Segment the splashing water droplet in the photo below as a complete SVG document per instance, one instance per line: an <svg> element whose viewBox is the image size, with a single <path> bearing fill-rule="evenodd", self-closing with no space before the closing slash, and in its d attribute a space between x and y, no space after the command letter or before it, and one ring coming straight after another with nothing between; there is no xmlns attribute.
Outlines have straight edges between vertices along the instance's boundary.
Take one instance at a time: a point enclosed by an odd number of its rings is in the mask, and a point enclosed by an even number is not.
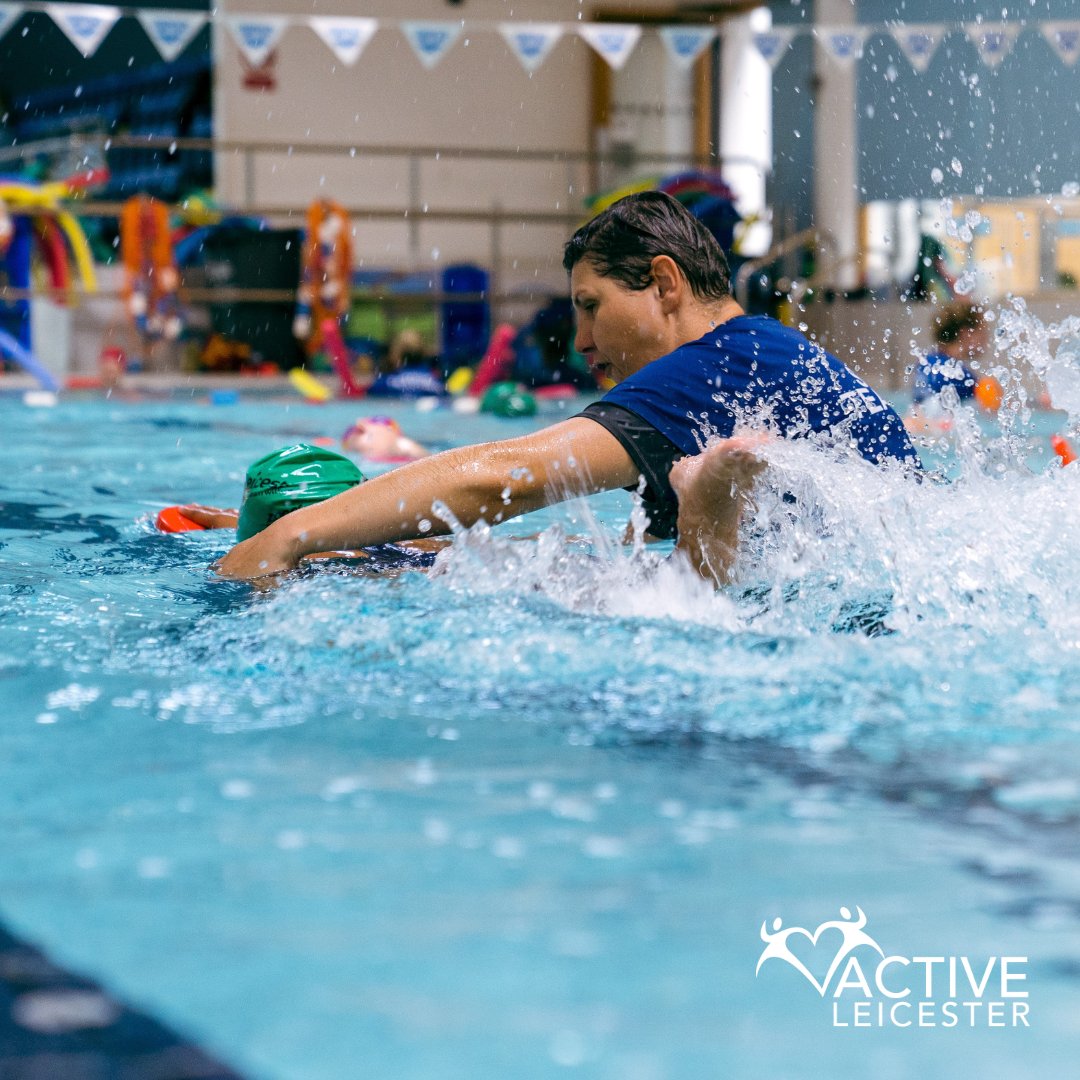
<svg viewBox="0 0 1080 1080"><path fill-rule="evenodd" d="M956 294L960 296L965 296L970 294L974 289L976 285L976 277L974 273L967 271L962 274L957 280L954 287Z"/></svg>

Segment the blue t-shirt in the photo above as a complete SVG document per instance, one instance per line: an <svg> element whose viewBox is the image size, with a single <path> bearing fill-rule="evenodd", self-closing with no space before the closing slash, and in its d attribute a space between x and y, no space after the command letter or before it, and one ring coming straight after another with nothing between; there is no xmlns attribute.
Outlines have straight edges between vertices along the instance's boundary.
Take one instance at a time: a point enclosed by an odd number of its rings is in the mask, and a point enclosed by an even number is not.
<svg viewBox="0 0 1080 1080"><path fill-rule="evenodd" d="M699 454L710 436L729 437L741 423L763 422L770 431L787 438L826 433L854 444L863 457L878 464L893 460L917 465L918 458L898 414L844 364L798 332L769 317L742 315L725 322L699 339L683 345L634 373L607 393L602 402L631 411L660 432L686 455Z"/></svg>
<svg viewBox="0 0 1080 1080"><path fill-rule="evenodd" d="M920 403L930 397L939 394L950 386L954 388L962 401L974 396L978 376L961 362L943 353L932 353L920 360L915 373L913 388L913 403Z"/></svg>

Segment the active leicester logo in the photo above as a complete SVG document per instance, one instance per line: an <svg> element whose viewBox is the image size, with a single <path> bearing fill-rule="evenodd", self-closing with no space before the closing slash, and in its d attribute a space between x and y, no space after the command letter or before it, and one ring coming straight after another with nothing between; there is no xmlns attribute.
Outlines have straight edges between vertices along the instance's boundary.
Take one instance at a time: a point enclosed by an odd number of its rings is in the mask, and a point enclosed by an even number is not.
<svg viewBox="0 0 1080 1080"><path fill-rule="evenodd" d="M800 975L823 998L831 999L831 1020L834 1027L1000 1028L1030 1026L1026 956L904 955L889 953L866 931L867 917L861 908L840 907L839 918L828 919L812 930L797 925L785 926L779 916L762 923L759 934L764 946L757 963L756 975L760 977L768 960L781 961ZM773 977L780 972L779 964L768 966Z"/></svg>

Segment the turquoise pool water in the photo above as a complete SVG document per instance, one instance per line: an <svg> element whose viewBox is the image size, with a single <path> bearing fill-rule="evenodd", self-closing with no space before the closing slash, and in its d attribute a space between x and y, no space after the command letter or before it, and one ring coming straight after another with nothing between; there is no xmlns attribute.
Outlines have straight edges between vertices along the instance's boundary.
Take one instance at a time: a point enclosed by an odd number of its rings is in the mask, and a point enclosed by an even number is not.
<svg viewBox="0 0 1080 1080"><path fill-rule="evenodd" d="M181 395L166 401L66 400L47 410L0 398L6 440L0 527L0 921L250 1073L266 1080L549 1078L1056 1076L1073 1070L1080 1031L1080 787L1079 470L1051 468L1046 436L1066 424L1061 413L1019 417L989 449L965 431L930 453L956 480L916 487L788 445L772 448L773 482L760 498L740 588L716 596L677 575L658 553L617 548L631 502L623 492L564 506L494 531L471 530L429 575L302 577L267 595L210 578L206 566L228 543L219 535L158 536L149 521L160 506L188 500L235 504L247 462L288 440L341 432L358 408L250 400L226 408ZM885 955L963 957L980 975L990 957L1026 957L1023 967L1030 1025L853 1026L858 988L822 995L789 963L760 961L763 923L814 929L846 908L862 910ZM413 436L441 447L524 431L561 413L514 421L382 406ZM817 949L795 936L793 950L820 980L839 947L826 930ZM912 984L940 1021L950 990L938 979L929 993ZM781 491L796 491L813 521L787 522ZM869 973L878 957L865 946L855 953Z"/></svg>

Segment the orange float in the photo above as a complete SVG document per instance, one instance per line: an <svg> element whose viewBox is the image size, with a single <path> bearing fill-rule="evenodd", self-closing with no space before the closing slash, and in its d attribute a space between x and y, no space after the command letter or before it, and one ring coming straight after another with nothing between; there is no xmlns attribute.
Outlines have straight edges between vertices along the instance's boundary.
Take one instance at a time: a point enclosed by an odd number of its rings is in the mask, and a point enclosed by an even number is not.
<svg viewBox="0 0 1080 1080"><path fill-rule="evenodd" d="M297 309L293 327L294 337L304 342L308 355L313 356L323 350L324 321L329 318L337 322L347 314L351 303L352 262L351 224L347 211L339 204L330 200L318 200L311 204L308 212L301 281L297 295Z"/></svg>
<svg viewBox="0 0 1080 1080"><path fill-rule="evenodd" d="M120 220L121 250L125 271L124 292L127 308L139 332L147 337L177 339L182 329L177 304L179 274L176 267L166 205L149 196L139 195L127 200L122 207Z"/></svg>
<svg viewBox="0 0 1080 1080"><path fill-rule="evenodd" d="M155 523L157 530L166 533L174 533L201 530L206 528L184 515L178 506L171 506L163 509L158 513Z"/></svg>
<svg viewBox="0 0 1080 1080"><path fill-rule="evenodd" d="M974 397L981 406L988 411L996 413L1002 404L1003 396L1003 390L1000 383L991 376L983 376L977 382L974 389Z"/></svg>
<svg viewBox="0 0 1080 1080"><path fill-rule="evenodd" d="M1051 444L1055 452L1061 460L1062 467L1072 464L1077 458L1077 454L1069 440L1060 435L1053 435L1050 439Z"/></svg>

